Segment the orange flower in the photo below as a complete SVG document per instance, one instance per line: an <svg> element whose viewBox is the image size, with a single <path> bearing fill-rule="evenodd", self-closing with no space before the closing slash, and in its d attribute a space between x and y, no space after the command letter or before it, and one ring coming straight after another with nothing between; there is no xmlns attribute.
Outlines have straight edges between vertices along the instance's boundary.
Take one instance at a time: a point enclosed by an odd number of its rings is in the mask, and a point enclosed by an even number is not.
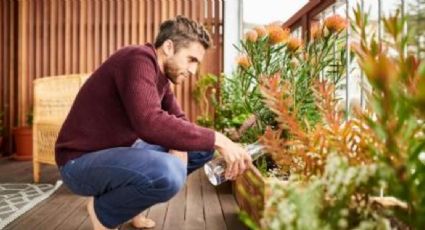
<svg viewBox="0 0 425 230"><path fill-rule="evenodd" d="M251 63L250 58L246 55L239 55L241 56L237 57L237 62L238 66L239 66L244 69L248 69L251 65Z"/></svg>
<svg viewBox="0 0 425 230"><path fill-rule="evenodd" d="M265 27L263 26L258 26L253 29L256 31L259 38L263 37L268 35L268 33Z"/></svg>
<svg viewBox="0 0 425 230"><path fill-rule="evenodd" d="M294 37L290 37L288 42L287 45L288 50L292 51L293 52L297 51L302 45L303 43L301 39Z"/></svg>
<svg viewBox="0 0 425 230"><path fill-rule="evenodd" d="M324 21L326 27L331 33L338 32L339 32L346 28L348 23L347 22L344 18L337 14L334 15L329 17L325 19L325 23Z"/></svg>
<svg viewBox="0 0 425 230"><path fill-rule="evenodd" d="M321 37L322 36L322 32L321 25L319 23L316 23L312 24L312 25L310 30L312 39L317 39Z"/></svg>
<svg viewBox="0 0 425 230"><path fill-rule="evenodd" d="M281 27L277 25L269 25L267 28L268 33L269 37L269 42L270 44L274 44L283 43L287 41L290 35L290 30L286 28L284 29Z"/></svg>
<svg viewBox="0 0 425 230"><path fill-rule="evenodd" d="M248 41L253 42L253 43L257 41L258 35L258 34L255 30L252 30L248 31L245 35L245 39Z"/></svg>

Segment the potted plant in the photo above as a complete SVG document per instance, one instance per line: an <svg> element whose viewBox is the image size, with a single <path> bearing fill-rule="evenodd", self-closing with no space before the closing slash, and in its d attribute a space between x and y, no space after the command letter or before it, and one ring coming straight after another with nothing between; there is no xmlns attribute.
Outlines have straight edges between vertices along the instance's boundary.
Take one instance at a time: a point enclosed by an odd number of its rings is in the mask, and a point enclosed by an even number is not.
<svg viewBox="0 0 425 230"><path fill-rule="evenodd" d="M318 79L312 85L319 121L312 125L308 121L299 119L298 110L293 108L296 101L293 85L290 81L276 74L264 80L260 87L266 104L276 116L277 125L268 127L260 139L280 171L289 172L288 179L283 186L280 178L259 176L260 186L265 180L267 186L262 190L265 203L263 207L262 217L258 221L253 215L248 215L252 228L277 229L413 229L422 229L425 224L425 195L423 191L425 187L425 95L425 64L411 52L407 51L408 34L403 33L406 19L400 19L398 14L383 21L390 42L379 45L374 36L365 34L368 16L360 12L359 7L355 12L355 24L354 31L359 33L360 43L352 46L357 56L360 67L363 71L372 89L367 92L369 104L364 111L354 104L349 117L339 108L335 90L335 84L327 79ZM244 183L252 185L256 183L246 183L249 179L247 172L240 180Z"/></svg>
<svg viewBox="0 0 425 230"><path fill-rule="evenodd" d="M304 129L313 126L321 120L315 100L314 87L316 80L325 76L340 90L343 86L341 79L344 75L346 50L342 33L346 26L345 20L338 16L332 16L325 20L325 25L315 25L312 29L312 38L310 42L304 42L300 39L291 36L289 30L276 25L261 26L247 32L244 38L237 47L242 54L237 60L238 68L234 75L224 79L224 85L228 84L236 87L230 88L222 87L220 93L222 99L234 94L238 95L235 100L222 101L216 113L221 115L224 108L240 107L239 114L246 114L245 118L251 126L240 125L238 134L240 142L256 142L265 132L267 127L279 127L280 118L272 106L267 105L264 94L261 89L261 85L270 80L277 84L278 80L287 83L291 89L289 97L293 99L289 109L297 111L294 122L302 122ZM273 175L284 179L288 176L285 169L279 169L279 162L271 155L266 155L255 162L256 167L252 167L234 183L234 190L237 201L243 212L243 220L253 226L259 226L264 213L265 204L272 192L268 178ZM239 113L233 112L231 117L238 117ZM283 135L290 135L287 130Z"/></svg>
<svg viewBox="0 0 425 230"><path fill-rule="evenodd" d="M25 126L17 127L13 129L13 131L15 142L16 151L13 157L16 160L31 160L32 158L33 145L32 132L32 113L29 113L27 117L27 125Z"/></svg>

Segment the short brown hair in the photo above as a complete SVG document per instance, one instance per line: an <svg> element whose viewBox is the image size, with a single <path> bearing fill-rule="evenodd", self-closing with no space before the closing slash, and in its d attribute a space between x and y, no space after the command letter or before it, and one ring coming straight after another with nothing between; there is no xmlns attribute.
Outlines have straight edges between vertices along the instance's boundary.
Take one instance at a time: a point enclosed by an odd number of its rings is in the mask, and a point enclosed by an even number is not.
<svg viewBox="0 0 425 230"><path fill-rule="evenodd" d="M160 30L155 40L154 46L157 48L161 46L165 41L169 39L173 41L176 50L188 46L190 42L198 42L202 44L205 49L207 49L211 46L211 42L209 33L203 26L192 20L183 16L178 15L175 19L168 20L162 23L160 27Z"/></svg>

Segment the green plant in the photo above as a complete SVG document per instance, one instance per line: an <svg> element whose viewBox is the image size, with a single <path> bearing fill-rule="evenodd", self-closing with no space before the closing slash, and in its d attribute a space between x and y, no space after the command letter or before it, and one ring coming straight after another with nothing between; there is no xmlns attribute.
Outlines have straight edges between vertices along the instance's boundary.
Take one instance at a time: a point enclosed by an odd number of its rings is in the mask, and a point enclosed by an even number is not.
<svg viewBox="0 0 425 230"><path fill-rule="evenodd" d="M334 84L330 81L320 81L315 83L313 89L321 119L315 124L306 129L297 118L297 110L291 109L295 99L291 83L278 76L271 76L261 87L267 105L276 115L278 126L269 128L262 137L261 141L275 161L282 168L291 172L290 180L284 187L279 182L274 186L271 199L267 202L266 213L263 222L267 229L380 229L422 229L425 225L425 145L425 64L413 53L408 52L409 33L404 33L406 21L399 13L382 20L389 40L380 45L374 35L365 33L369 17L360 11L359 5L354 12L355 17L353 31L359 34L360 43L352 45L360 66L372 88L368 93L368 107L363 111L356 107L352 109L352 114L346 119L338 109ZM392 197L384 198L374 197L381 192Z"/></svg>
<svg viewBox="0 0 425 230"><path fill-rule="evenodd" d="M361 116L367 126L371 128L376 137L374 143L369 143L373 155L386 171L381 178L387 183L386 192L408 203L409 212L395 210L396 216L411 227L419 229L425 226L425 187L425 126L424 122L425 114L425 63L417 57L417 53L409 53L407 47L411 34L405 32L406 18L400 16L399 12L383 20L384 27L389 40L380 45L374 36L367 36L364 29L368 22L368 16L357 10L355 14L355 30L360 34L361 42L353 46L360 65L373 89L368 96L370 113L363 113Z"/></svg>
<svg viewBox="0 0 425 230"><path fill-rule="evenodd" d="M236 74L232 76L223 76L220 80L220 92L219 101L212 101L215 108L215 116L214 125L215 129L219 130L223 132L232 137L237 130L249 116L249 113L243 105L242 97L244 92L242 90L239 83L239 78L240 76ZM237 137L232 139L238 139Z"/></svg>
<svg viewBox="0 0 425 230"><path fill-rule="evenodd" d="M216 93L215 87L217 83L218 77L212 74L207 74L200 77L196 84L195 88L193 91L193 95L196 102L200 108L201 115L197 117L197 123L203 126L208 127L213 127L214 123L210 113L210 104L215 101Z"/></svg>
<svg viewBox="0 0 425 230"><path fill-rule="evenodd" d="M320 120L314 101L314 94L312 90L312 85L319 77L322 72L339 88L344 87L341 80L345 71L346 59L343 31L346 25L344 20L338 16L332 16L326 20L327 23L321 26L317 25L310 41L305 44L302 40L291 36L289 30L276 25L269 25L265 27L257 27L246 33L245 37L236 47L242 55L237 60L238 68L233 77L225 78L237 91L231 92L240 96L237 100L242 108L241 114L253 114L256 118L256 124L242 135L241 140L252 142L258 139L259 135L263 134L267 126L276 126L275 114L264 104L262 95L259 89L259 84L269 76L279 73L283 80L287 80L292 85L294 102L291 106L291 110L297 110L297 119L306 121L306 128ZM238 115L234 111L231 115Z"/></svg>
<svg viewBox="0 0 425 230"><path fill-rule="evenodd" d="M369 185L374 183L375 177L378 168L375 164L351 166L347 158L339 154L331 153L327 158L323 175L310 178L307 182L302 180L293 175L288 183L283 187L281 182L272 182L272 195L266 204L266 212L262 223L265 229L277 230L286 229L389 229L389 220L386 216L386 210L382 210L382 213L376 212L377 204L373 202L368 201L368 197L359 195L358 190L370 191Z"/></svg>
<svg viewBox="0 0 425 230"><path fill-rule="evenodd" d="M28 126L32 126L33 124L33 111L31 108L31 111L27 114L27 118L26 123Z"/></svg>

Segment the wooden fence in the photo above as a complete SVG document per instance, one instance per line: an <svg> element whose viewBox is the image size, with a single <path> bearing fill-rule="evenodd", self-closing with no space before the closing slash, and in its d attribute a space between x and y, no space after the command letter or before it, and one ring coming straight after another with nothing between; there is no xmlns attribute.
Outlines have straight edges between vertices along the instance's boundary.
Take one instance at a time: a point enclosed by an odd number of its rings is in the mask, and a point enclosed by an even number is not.
<svg viewBox="0 0 425 230"><path fill-rule="evenodd" d="M123 46L153 42L162 21L180 15L184 15L202 23L209 30L213 40L213 47L206 54L200 73L212 73L217 74L222 71L223 13L223 0L18 0L1 0L0 9L0 73L1 93L0 97L1 109L4 113L4 125L6 129L6 136L10 136L12 128L19 125L24 125L31 110L33 95L32 81L37 78L55 75L74 73L89 73L96 69L107 57ZM198 109L191 96L196 80L192 79L187 81L181 86L173 88L180 104L190 119L194 120L199 113ZM12 150L9 142L8 151Z"/></svg>

